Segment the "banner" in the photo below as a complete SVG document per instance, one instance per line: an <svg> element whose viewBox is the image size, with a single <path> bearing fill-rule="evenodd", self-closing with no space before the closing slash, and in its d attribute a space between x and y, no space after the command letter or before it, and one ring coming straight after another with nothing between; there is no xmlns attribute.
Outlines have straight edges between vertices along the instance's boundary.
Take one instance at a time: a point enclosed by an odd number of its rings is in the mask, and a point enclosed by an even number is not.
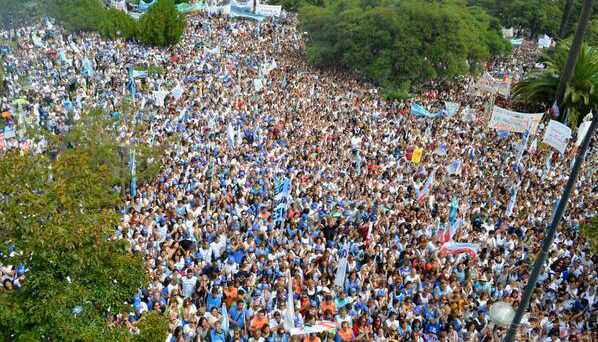
<svg viewBox="0 0 598 342"><path fill-rule="evenodd" d="M505 81L496 79L489 73L485 72L478 82L476 86L480 91L484 92L488 92L493 94L497 93L509 98L510 94L511 79L503 80Z"/></svg>
<svg viewBox="0 0 598 342"><path fill-rule="evenodd" d="M338 288L344 289L344 285L346 276L347 268L347 258L348 252L346 251L345 250L346 254L339 260L335 277L335 286L340 287Z"/></svg>
<svg viewBox="0 0 598 342"><path fill-rule="evenodd" d="M230 14L228 14L232 17L239 17L248 19L252 19L258 21L263 21L266 17L262 15L258 14L255 14L248 10L235 6L231 5L230 8Z"/></svg>
<svg viewBox="0 0 598 342"><path fill-rule="evenodd" d="M206 9L206 6L204 6L203 2L204 1L193 4L183 3L176 5L177 11L181 13L188 13L196 11L202 11Z"/></svg>
<svg viewBox="0 0 598 342"><path fill-rule="evenodd" d="M461 165L461 160L457 159L453 159L453 160L447 167L447 171L448 175L458 174L460 173Z"/></svg>
<svg viewBox="0 0 598 342"><path fill-rule="evenodd" d="M231 8L234 7L249 12L253 12L254 8L253 7L254 0L231 0L230 2Z"/></svg>
<svg viewBox="0 0 598 342"><path fill-rule="evenodd" d="M411 113L417 116L438 117L442 116L442 112L435 113L431 113L419 104L411 102Z"/></svg>
<svg viewBox="0 0 598 342"><path fill-rule="evenodd" d="M494 105L492 116L487 127L503 131L521 133L525 132L528 120L531 119L531 123L530 134L535 134L543 116L543 113L530 114L515 112Z"/></svg>
<svg viewBox="0 0 598 342"><path fill-rule="evenodd" d="M559 122L554 120L550 120L544 136L543 142L553 147L563 154L567 145L567 141L571 136L572 132L570 128L563 124Z"/></svg>
<svg viewBox="0 0 598 342"><path fill-rule="evenodd" d="M131 73L131 77L134 78L144 78L148 76L148 72L145 70L132 70Z"/></svg>
<svg viewBox="0 0 598 342"><path fill-rule="evenodd" d="M255 11L256 14L262 15L267 17L272 16L279 17L281 13L282 9L282 6L266 5L260 4L256 4Z"/></svg>
<svg viewBox="0 0 598 342"><path fill-rule="evenodd" d="M465 253L469 254L472 258L477 256L477 252L479 248L479 244L447 242L440 248L440 253L447 254L458 254Z"/></svg>
<svg viewBox="0 0 598 342"><path fill-rule="evenodd" d="M178 85L171 91L170 95L174 97L177 102L181 97L184 91L184 88L180 85Z"/></svg>
<svg viewBox="0 0 598 342"><path fill-rule="evenodd" d="M290 333L292 336L297 335L308 335L308 334L332 331L340 327L340 323L329 321L318 321L312 326L299 327L291 329Z"/></svg>

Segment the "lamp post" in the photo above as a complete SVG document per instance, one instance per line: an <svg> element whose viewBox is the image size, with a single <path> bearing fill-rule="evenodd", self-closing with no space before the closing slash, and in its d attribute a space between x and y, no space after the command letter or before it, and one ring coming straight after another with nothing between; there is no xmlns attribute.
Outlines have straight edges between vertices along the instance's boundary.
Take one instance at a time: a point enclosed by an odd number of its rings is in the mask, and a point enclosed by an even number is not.
<svg viewBox="0 0 598 342"><path fill-rule="evenodd" d="M594 115L590 126L584 138L579 151L577 154L574 165L552 221L547 231L540 251L536 257L530 277L524 291L523 295L505 339L506 342L514 342L518 327L527 309L536 284L545 262L556 233L559 224L562 218L575 183L591 141L594 132L598 123L598 115Z"/></svg>

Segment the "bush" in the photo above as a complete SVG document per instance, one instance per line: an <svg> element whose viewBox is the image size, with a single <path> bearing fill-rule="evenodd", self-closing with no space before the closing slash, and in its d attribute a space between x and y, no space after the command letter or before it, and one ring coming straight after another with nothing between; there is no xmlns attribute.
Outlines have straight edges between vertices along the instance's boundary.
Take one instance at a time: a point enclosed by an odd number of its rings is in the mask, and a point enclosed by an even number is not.
<svg viewBox="0 0 598 342"><path fill-rule="evenodd" d="M158 0L156 4L149 8L145 14L141 18L139 24L139 33L138 38L147 45L158 46L167 46L174 45L178 43L183 33L186 26L186 20L185 16L177 11L174 0Z"/></svg>

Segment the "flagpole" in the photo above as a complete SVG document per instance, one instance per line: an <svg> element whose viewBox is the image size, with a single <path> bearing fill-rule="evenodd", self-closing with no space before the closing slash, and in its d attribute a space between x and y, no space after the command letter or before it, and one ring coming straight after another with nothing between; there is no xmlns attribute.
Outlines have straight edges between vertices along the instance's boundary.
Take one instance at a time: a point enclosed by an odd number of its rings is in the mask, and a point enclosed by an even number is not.
<svg viewBox="0 0 598 342"><path fill-rule="evenodd" d="M556 233L559 224L563 216L572 190L575 185L577 177L589 146L595 129L598 124L598 115L594 115L592 122L584 138L580 149L576 157L574 166L572 170L555 214L544 239L541 250L536 257L530 277L525 289L521 300L509 329L505 338L505 342L512 342L515 340L517 331L523 317L526 312L537 281L545 263Z"/></svg>

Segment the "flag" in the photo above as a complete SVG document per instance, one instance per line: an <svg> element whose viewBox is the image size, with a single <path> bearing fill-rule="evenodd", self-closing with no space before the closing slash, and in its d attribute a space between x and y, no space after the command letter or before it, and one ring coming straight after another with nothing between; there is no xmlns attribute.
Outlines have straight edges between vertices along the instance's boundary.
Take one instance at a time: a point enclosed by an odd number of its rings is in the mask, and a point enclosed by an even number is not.
<svg viewBox="0 0 598 342"><path fill-rule="evenodd" d="M417 195L418 199L418 202L422 202L429 192L431 185L435 175L437 169L434 169L430 174L423 187L419 190Z"/></svg>
<svg viewBox="0 0 598 342"><path fill-rule="evenodd" d="M556 101L555 100L551 108L550 109L550 113L553 119L557 120L560 114L560 111Z"/></svg>
<svg viewBox="0 0 598 342"><path fill-rule="evenodd" d="M224 302L222 305L222 310L223 320L221 324L222 328L223 332L224 330L225 336L228 333L230 325L229 320L229 318L226 305Z"/></svg>
<svg viewBox="0 0 598 342"><path fill-rule="evenodd" d="M339 287L344 290L344 284L346 276L347 266L347 258L349 254L348 247L348 243L346 243L342 248L340 252L341 256L341 258L337 266L337 271L335 277L335 286Z"/></svg>
<svg viewBox="0 0 598 342"><path fill-rule="evenodd" d="M514 170L517 170L519 167L520 161L522 157L524 152L527 148L527 144L528 138L530 134L532 123L531 119L528 119L526 129L523 133L523 135L522 139L520 143L519 150L516 159L514 167Z"/></svg>
<svg viewBox="0 0 598 342"><path fill-rule="evenodd" d="M287 331L289 331L295 327L294 321L295 315L294 310L293 291L291 279L290 274L290 270L287 274L287 307L284 318L284 325Z"/></svg>
<svg viewBox="0 0 598 342"><path fill-rule="evenodd" d="M228 123L227 132L227 139L229 146L231 149L235 148L235 135L233 127L231 122Z"/></svg>
<svg viewBox="0 0 598 342"><path fill-rule="evenodd" d="M472 258L477 256L477 252L479 248L479 244L464 243L460 243L450 242L445 244L441 247L440 252L442 254L458 254L465 253L469 254Z"/></svg>
<svg viewBox="0 0 598 342"><path fill-rule="evenodd" d="M144 78L148 76L148 72L145 70L132 70L131 73L131 77L134 78Z"/></svg>
<svg viewBox="0 0 598 342"><path fill-rule="evenodd" d="M453 197L451 201L450 208L449 219L449 223L453 224L455 221L457 216L458 210L458 201L457 197Z"/></svg>
<svg viewBox="0 0 598 342"><path fill-rule="evenodd" d="M459 108L460 107L458 103L445 101L445 106L446 110L447 118L451 118L458 112Z"/></svg>
<svg viewBox="0 0 598 342"><path fill-rule="evenodd" d="M535 138L532 142L530 146L530 149L529 150L531 154L535 154L537 151L537 138Z"/></svg>
<svg viewBox="0 0 598 342"><path fill-rule="evenodd" d="M360 150L357 151L356 162L356 169L358 176L361 172L361 166L362 162L360 154Z"/></svg>
<svg viewBox="0 0 598 342"><path fill-rule="evenodd" d="M445 231L445 242L448 242L452 240L463 221L463 220L464 219L460 218L454 222L451 226L449 232Z"/></svg>
<svg viewBox="0 0 598 342"><path fill-rule="evenodd" d="M447 166L447 173L450 175L454 174L458 174L460 171L461 160L456 159L452 159L454 160Z"/></svg>
<svg viewBox="0 0 598 342"><path fill-rule="evenodd" d="M183 93L184 90L182 86L178 85L169 93L174 97L177 102L181 97Z"/></svg>
<svg viewBox="0 0 598 342"><path fill-rule="evenodd" d="M438 155L441 156L446 156L448 151L446 144L442 144L437 148L435 149L433 153Z"/></svg>
<svg viewBox="0 0 598 342"><path fill-rule="evenodd" d="M508 203L507 208L506 216L509 217L510 217L513 211L519 189L520 187L521 181L519 181L516 186L511 189L511 197Z"/></svg>

